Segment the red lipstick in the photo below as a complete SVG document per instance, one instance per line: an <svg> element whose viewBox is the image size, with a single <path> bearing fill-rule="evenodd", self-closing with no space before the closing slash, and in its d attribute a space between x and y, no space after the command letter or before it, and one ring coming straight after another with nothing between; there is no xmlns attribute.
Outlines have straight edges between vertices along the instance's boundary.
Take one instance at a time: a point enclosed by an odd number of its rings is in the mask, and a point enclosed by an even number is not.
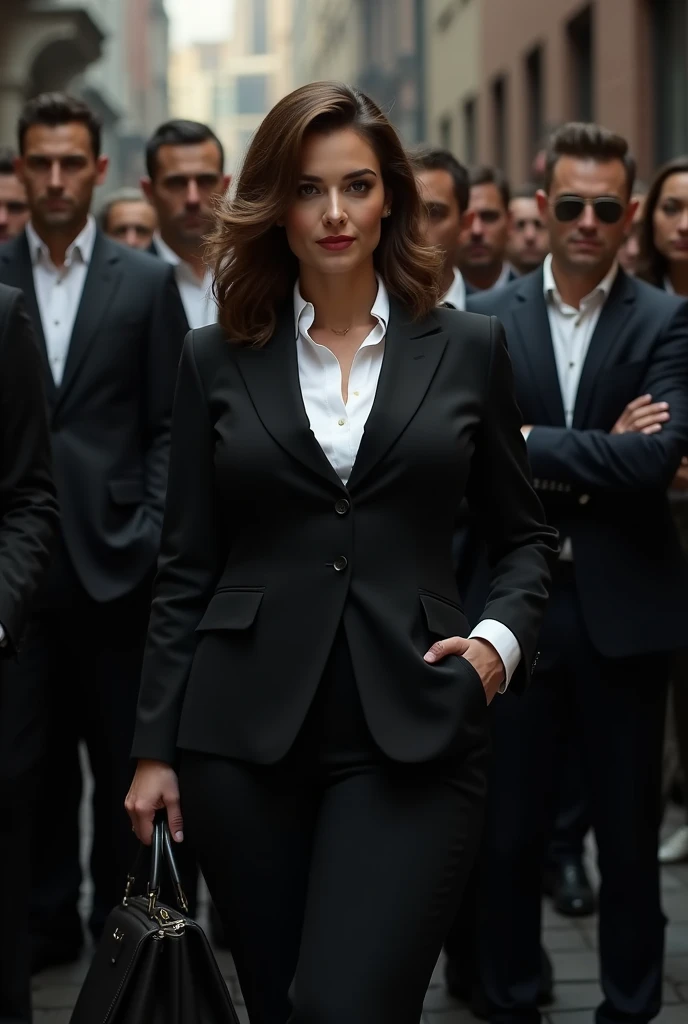
<svg viewBox="0 0 688 1024"><path fill-rule="evenodd" d="M341 251L348 248L355 240L353 237L344 235L339 235L335 236L329 236L318 240L318 244L329 251Z"/></svg>

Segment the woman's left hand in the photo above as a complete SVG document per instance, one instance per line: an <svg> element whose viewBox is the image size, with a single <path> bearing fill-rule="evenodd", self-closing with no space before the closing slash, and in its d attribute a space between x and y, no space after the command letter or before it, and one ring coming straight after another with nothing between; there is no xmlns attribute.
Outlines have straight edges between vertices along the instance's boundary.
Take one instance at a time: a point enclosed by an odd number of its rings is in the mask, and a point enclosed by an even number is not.
<svg viewBox="0 0 688 1024"><path fill-rule="evenodd" d="M477 672L481 680L485 693L487 702L489 705L505 680L505 668L500 656L492 644L481 638L466 638L455 636L435 643L424 656L424 660L429 663L437 662L449 655L454 655L466 658Z"/></svg>

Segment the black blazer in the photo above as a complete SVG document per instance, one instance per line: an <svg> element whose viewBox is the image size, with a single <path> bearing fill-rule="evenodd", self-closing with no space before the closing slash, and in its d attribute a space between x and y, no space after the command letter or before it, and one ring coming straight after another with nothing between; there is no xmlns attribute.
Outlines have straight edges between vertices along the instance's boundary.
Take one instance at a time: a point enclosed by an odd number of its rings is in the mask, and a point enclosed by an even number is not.
<svg viewBox="0 0 688 1024"><path fill-rule="evenodd" d="M50 467L50 446L40 358L31 326L20 292L0 285L0 620L8 639L0 654L13 653L18 649L30 602L49 561L57 531L58 510Z"/></svg>
<svg viewBox="0 0 688 1024"><path fill-rule="evenodd" d="M64 541L82 585L96 601L109 601L129 593L153 567L158 551L168 464L170 418L175 379L186 321L170 268L148 255L120 245L98 232L72 337L61 386L56 389L50 369L34 286L30 253L25 233L0 248L0 280L23 289L42 355L51 426L54 469L61 510L61 527Z"/></svg>
<svg viewBox="0 0 688 1024"><path fill-rule="evenodd" d="M347 488L343 486L311 432L299 387L293 310L284 310L271 341L261 349L231 344L218 325L194 331L185 339L173 420L170 476L161 551L140 696L133 756L174 762L176 746L261 763L276 763L292 746L318 686L340 622L344 624L368 725L380 748L395 761L424 761L468 746L484 728L486 703L479 677L465 660L453 658L431 667L422 658L437 638L468 633L451 564L451 542L456 510L465 493L484 521L495 574L484 615L504 622L518 638L524 658L512 685L524 687L530 672L556 543L531 484L501 327L495 320L442 309L414 325L393 302L377 396Z"/></svg>
<svg viewBox="0 0 688 1024"><path fill-rule="evenodd" d="M470 298L470 309L497 315L504 324L515 377L516 394L524 423L536 425L526 442L535 484L549 520L564 536L572 539L577 587L589 634L600 654L617 657L672 650L685 644L688 615L688 573L671 518L666 491L683 455L688 452L688 304L625 274L621 269L596 326L580 381L572 429L566 427L544 295L542 271L531 274L503 290ZM670 403L671 418L659 434L611 436L609 432L628 402L645 393Z"/></svg>

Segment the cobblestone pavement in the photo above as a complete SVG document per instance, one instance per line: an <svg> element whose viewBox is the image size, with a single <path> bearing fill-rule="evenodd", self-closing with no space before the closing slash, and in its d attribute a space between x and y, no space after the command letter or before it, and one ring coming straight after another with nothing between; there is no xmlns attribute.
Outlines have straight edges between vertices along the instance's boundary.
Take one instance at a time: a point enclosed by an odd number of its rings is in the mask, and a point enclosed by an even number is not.
<svg viewBox="0 0 688 1024"><path fill-rule="evenodd" d="M592 1024L594 1008L602 998L597 980L596 919L588 919L578 922L560 917L546 903L544 913L545 943L552 956L556 976L555 1001L544 1017L545 1024ZM656 1024L688 1024L688 864L663 869L664 910L669 920L667 931L666 981L664 995L664 1008ZM68 968L45 972L34 979L35 1024L67 1024L82 979L87 969L88 959L86 954L81 963ZM435 972L427 996L422 1024L476 1024L469 1010L451 999L444 988L441 962ZM230 955L219 952L218 960L230 987L242 1024L248 1024ZM669 831L681 823L679 816L673 812L664 831Z"/></svg>

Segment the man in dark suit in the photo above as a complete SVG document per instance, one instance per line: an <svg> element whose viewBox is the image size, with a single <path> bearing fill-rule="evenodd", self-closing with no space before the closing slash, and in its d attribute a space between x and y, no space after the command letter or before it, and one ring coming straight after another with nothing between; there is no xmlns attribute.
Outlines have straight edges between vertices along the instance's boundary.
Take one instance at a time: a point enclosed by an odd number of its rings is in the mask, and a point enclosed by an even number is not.
<svg viewBox="0 0 688 1024"><path fill-rule="evenodd" d="M27 685L42 685L51 699L45 775L42 783L41 842L36 852L32 923L35 968L76 957L83 939L77 906L80 884L78 813L82 783L77 743L85 739L95 783L91 871L95 887L89 929L97 937L112 906L118 900L130 859L132 838L122 805L130 778L129 753L153 571L158 549L166 482L172 395L185 324L171 270L159 261L111 241L98 230L89 212L94 188L106 176L107 158L100 155L100 125L86 105L60 94L48 94L29 101L20 120L18 173L26 188L32 216L26 232L0 249L0 280L23 289L38 338L47 390L56 484L61 508L60 542L55 562L37 601L32 637L19 666Z"/></svg>
<svg viewBox="0 0 688 1024"><path fill-rule="evenodd" d="M495 764L483 857L477 944L480 979L489 999L493 1024L539 1021L537 1001L540 978L540 903L544 849L550 826L557 754L572 727L582 733L588 801L599 850L601 980L605 998L596 1021L649 1022L661 1009L664 919L661 909L657 855L663 734L669 653L684 644L688 605L688 578L665 493L688 447L688 305L624 274L616 257L636 209L632 196L634 165L623 139L592 124L560 128L550 146L544 190L537 197L550 231L551 252L542 269L499 292L471 299L470 309L497 315L505 325L533 474L550 521L561 533L561 557L540 641L541 657L530 691L519 701L509 692L493 709ZM481 585L477 572L470 588L470 604L478 602Z"/></svg>
<svg viewBox="0 0 688 1024"><path fill-rule="evenodd" d="M205 240L212 227L215 203L226 192L231 178L224 173L224 151L220 140L208 126L194 121L175 119L161 124L149 140L146 149L147 176L141 182L143 191L157 213L159 228L148 251L171 264L190 330L217 322L217 308L212 293L212 275L205 258Z"/></svg>
<svg viewBox="0 0 688 1024"><path fill-rule="evenodd" d="M29 867L30 811L36 797L36 773L42 747L45 699L35 680L21 680L14 657L21 647L31 599L48 564L58 525L58 512L50 466L50 450L41 363L20 292L0 285L0 657L0 877L3 889L3 912L6 924L0 931L0 1024L29 1024L31 1015L28 926L30 879Z"/></svg>
<svg viewBox="0 0 688 1024"><path fill-rule="evenodd" d="M470 215L460 235L456 256L456 261L465 281L467 296L491 289L501 289L519 276L506 258L511 224L509 184L500 172L491 167L484 166L472 169L469 176L470 191L468 211Z"/></svg>

